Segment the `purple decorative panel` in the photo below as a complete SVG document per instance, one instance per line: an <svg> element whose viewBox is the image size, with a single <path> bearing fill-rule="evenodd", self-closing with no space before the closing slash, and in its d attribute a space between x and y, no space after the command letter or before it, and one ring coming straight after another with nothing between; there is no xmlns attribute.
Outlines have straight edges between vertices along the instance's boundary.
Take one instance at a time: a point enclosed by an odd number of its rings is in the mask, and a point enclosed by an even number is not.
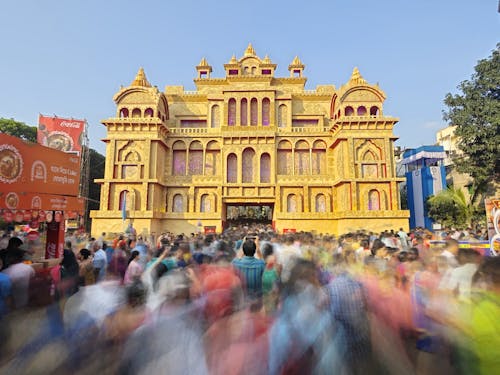
<svg viewBox="0 0 500 375"><path fill-rule="evenodd" d="M174 150L173 153L173 175L178 175L176 176L185 175L186 173L186 151L184 150Z"/></svg>

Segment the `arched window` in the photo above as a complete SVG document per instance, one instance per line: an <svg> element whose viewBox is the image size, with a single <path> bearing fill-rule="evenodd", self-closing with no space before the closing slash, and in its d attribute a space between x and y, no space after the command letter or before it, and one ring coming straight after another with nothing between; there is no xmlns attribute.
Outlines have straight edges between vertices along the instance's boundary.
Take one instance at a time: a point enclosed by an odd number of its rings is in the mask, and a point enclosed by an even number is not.
<svg viewBox="0 0 500 375"><path fill-rule="evenodd" d="M220 114L219 105L213 105L211 108L211 127L214 128L218 128L220 125Z"/></svg>
<svg viewBox="0 0 500 375"><path fill-rule="evenodd" d="M236 101L234 98L230 98L228 104L228 125L230 126L234 126L236 123Z"/></svg>
<svg viewBox="0 0 500 375"><path fill-rule="evenodd" d="M349 106L345 108L345 116L352 116L354 114L354 110L353 107Z"/></svg>
<svg viewBox="0 0 500 375"><path fill-rule="evenodd" d="M200 212L211 212L211 208L209 196L208 194L203 194L200 199Z"/></svg>
<svg viewBox="0 0 500 375"><path fill-rule="evenodd" d="M376 106L372 106L370 109L370 115L373 116L378 116L379 112L379 108Z"/></svg>
<svg viewBox="0 0 500 375"><path fill-rule="evenodd" d="M248 124L247 118L248 114L248 103L246 98L243 98L241 101L240 114L240 124L243 126L249 125Z"/></svg>
<svg viewBox="0 0 500 375"><path fill-rule="evenodd" d="M326 144L323 140L318 140L314 142L312 152L312 174L326 174Z"/></svg>
<svg viewBox="0 0 500 375"><path fill-rule="evenodd" d="M251 71L252 75L255 75L256 71L257 68L254 66L251 68Z"/></svg>
<svg viewBox="0 0 500 375"><path fill-rule="evenodd" d="M176 141L172 147L173 152L172 163L172 167L173 175L181 176L186 174L186 144L182 141Z"/></svg>
<svg viewBox="0 0 500 375"><path fill-rule="evenodd" d="M365 116L367 112L366 107L364 106L359 106L357 109L357 115L360 116Z"/></svg>
<svg viewBox="0 0 500 375"><path fill-rule="evenodd" d="M290 142L286 140L281 140L278 145L277 159L278 175L292 175L293 173L292 146Z"/></svg>
<svg viewBox="0 0 500 375"><path fill-rule="evenodd" d="M257 125L258 121L258 103L256 98L252 98L251 100L250 107L250 124L254 126Z"/></svg>
<svg viewBox="0 0 500 375"><path fill-rule="evenodd" d="M141 117L141 110L138 108L134 108L132 112L132 116L133 118L137 118Z"/></svg>
<svg viewBox="0 0 500 375"><path fill-rule="evenodd" d="M194 141L190 144L189 151L189 175L199 175L203 174L203 147L200 141Z"/></svg>
<svg viewBox="0 0 500 375"><path fill-rule="evenodd" d="M368 210L380 210L380 193L376 190L370 190L368 194Z"/></svg>
<svg viewBox="0 0 500 375"><path fill-rule="evenodd" d="M271 159L269 153L265 153L261 155L260 162L260 183L270 183L271 171Z"/></svg>
<svg viewBox="0 0 500 375"><path fill-rule="evenodd" d="M301 140L296 143L295 150L295 173L299 175L305 175L310 174L310 154L309 145L305 140Z"/></svg>
<svg viewBox="0 0 500 375"><path fill-rule="evenodd" d="M120 118L125 118L129 117L129 110L126 108L121 108L120 113Z"/></svg>
<svg viewBox="0 0 500 375"><path fill-rule="evenodd" d="M119 199L119 204L118 209L122 211L128 210L132 208L131 207L127 207L127 204L130 198L129 196L129 192L128 190L124 190L120 192Z"/></svg>
<svg viewBox="0 0 500 375"><path fill-rule="evenodd" d="M278 127L286 127L287 125L288 114L287 107L285 104L281 104L278 108Z"/></svg>
<svg viewBox="0 0 500 375"><path fill-rule="evenodd" d="M227 182L230 183L236 183L237 181L237 156L233 153L232 153L228 155L227 160Z"/></svg>
<svg viewBox="0 0 500 375"><path fill-rule="evenodd" d="M144 117L153 117L154 113L153 109L151 108L147 108L144 113Z"/></svg>
<svg viewBox="0 0 500 375"><path fill-rule="evenodd" d="M339 108L337 115L337 118L340 118L341 114L341 112Z"/></svg>
<svg viewBox="0 0 500 375"><path fill-rule="evenodd" d="M264 126L268 126L270 123L270 101L268 98L264 98L262 101L262 125Z"/></svg>
<svg viewBox="0 0 500 375"><path fill-rule="evenodd" d="M315 198L315 212L326 212L326 198L324 194L317 194Z"/></svg>
<svg viewBox="0 0 500 375"><path fill-rule="evenodd" d="M180 194L175 194L173 198L173 212L179 213L184 212L184 200L182 195Z"/></svg>
<svg viewBox="0 0 500 375"><path fill-rule="evenodd" d="M242 181L243 183L247 183L254 182L254 163L255 151L251 148L247 148L243 151L242 160Z"/></svg>
<svg viewBox="0 0 500 375"><path fill-rule="evenodd" d="M206 145L205 160L205 175L214 175L218 174L218 170L220 165L220 147L217 141L211 141Z"/></svg>
<svg viewBox="0 0 500 375"><path fill-rule="evenodd" d="M287 212L290 213L294 213L298 211L298 203L297 196L294 194L289 194L287 197Z"/></svg>

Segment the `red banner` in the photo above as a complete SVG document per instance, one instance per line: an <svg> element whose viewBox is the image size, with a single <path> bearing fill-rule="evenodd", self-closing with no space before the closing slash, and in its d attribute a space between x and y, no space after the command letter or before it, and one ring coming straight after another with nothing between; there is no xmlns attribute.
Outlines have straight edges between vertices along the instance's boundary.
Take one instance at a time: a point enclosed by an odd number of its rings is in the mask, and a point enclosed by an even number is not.
<svg viewBox="0 0 500 375"><path fill-rule="evenodd" d="M31 143L25 142L18 138L4 134L0 134L0 191L6 194L12 192L21 193L39 193L77 196L79 192L80 168L80 157Z"/></svg>
<svg viewBox="0 0 500 375"><path fill-rule="evenodd" d="M80 154L82 146L82 139L85 128L85 121L81 120L59 118L57 117L48 117L40 115L39 118L39 124L37 134L37 139L39 144L55 149L66 152L71 152Z"/></svg>

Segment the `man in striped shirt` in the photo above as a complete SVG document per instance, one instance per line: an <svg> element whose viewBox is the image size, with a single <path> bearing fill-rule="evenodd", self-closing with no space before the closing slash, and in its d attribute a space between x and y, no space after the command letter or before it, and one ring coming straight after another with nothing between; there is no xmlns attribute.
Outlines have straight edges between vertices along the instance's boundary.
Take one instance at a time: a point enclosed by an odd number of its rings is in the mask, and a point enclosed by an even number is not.
<svg viewBox="0 0 500 375"><path fill-rule="evenodd" d="M243 254L244 256L240 258L235 258L232 262L233 265L237 270L245 291L248 296L252 298L258 298L262 296L262 276L265 269L265 264L264 260L255 258L256 249L257 247L255 242L250 239L246 239L242 246Z"/></svg>

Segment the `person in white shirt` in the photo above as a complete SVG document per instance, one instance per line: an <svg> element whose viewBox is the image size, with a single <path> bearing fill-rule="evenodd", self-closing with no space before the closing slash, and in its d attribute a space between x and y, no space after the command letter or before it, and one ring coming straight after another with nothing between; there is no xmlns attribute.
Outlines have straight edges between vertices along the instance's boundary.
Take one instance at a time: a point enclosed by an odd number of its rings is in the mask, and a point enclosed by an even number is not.
<svg viewBox="0 0 500 375"><path fill-rule="evenodd" d="M444 250L440 255L446 258L450 267L454 268L458 266L458 263L456 258L459 248L458 240L450 239L446 241L446 246Z"/></svg>
<svg viewBox="0 0 500 375"><path fill-rule="evenodd" d="M99 242L95 242L93 245L93 249L94 253L93 263L94 269L96 273L96 280L97 282L101 281L105 278L106 274L107 262L107 257L105 251L101 248L101 244Z"/></svg>
<svg viewBox="0 0 500 375"><path fill-rule="evenodd" d="M28 305L29 299L29 287L31 278L34 277L35 273L34 269L30 266L22 263L24 257L23 244L19 248L8 255L10 266L3 271L10 278L12 285L12 295L15 308L19 309Z"/></svg>
<svg viewBox="0 0 500 375"><path fill-rule="evenodd" d="M458 261L460 265L453 269L448 270L449 274L444 276L441 282L439 288L454 293L460 301L469 301L471 296L472 282L473 277L477 270L480 257L479 253L472 249L459 249L458 254Z"/></svg>

